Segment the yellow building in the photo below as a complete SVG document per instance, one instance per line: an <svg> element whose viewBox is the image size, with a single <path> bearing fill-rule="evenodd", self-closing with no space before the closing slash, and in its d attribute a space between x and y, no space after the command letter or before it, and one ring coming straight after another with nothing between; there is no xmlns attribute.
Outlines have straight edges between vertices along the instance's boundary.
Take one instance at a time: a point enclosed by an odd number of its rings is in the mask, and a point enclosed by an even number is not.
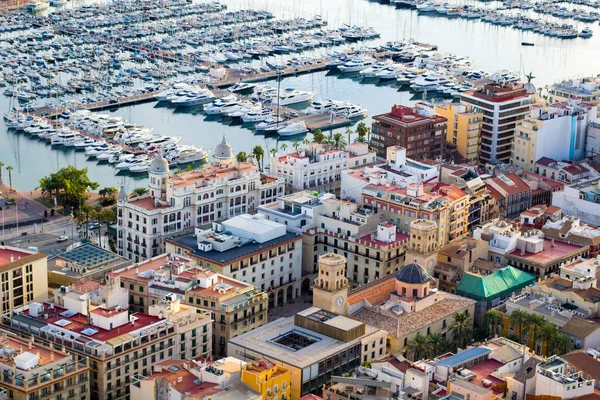
<svg viewBox="0 0 600 400"><path fill-rule="evenodd" d="M44 254L19 248L7 246L0 246L0 270L1 296L2 300L0 307L2 314L11 311L31 302L41 302L48 299L47 256Z"/></svg>
<svg viewBox="0 0 600 400"><path fill-rule="evenodd" d="M471 106L460 104L441 104L436 106L436 114L445 117L448 121L448 125L446 133L446 138L447 142L455 146L460 154L464 157L467 163L478 163L478 156L480 140L480 133L483 117L482 113L473 112Z"/></svg>
<svg viewBox="0 0 600 400"><path fill-rule="evenodd" d="M245 384L262 395L262 399L268 399L277 398L283 400L289 400L291 397L291 377L290 370L264 359L258 361L246 364L242 370L241 380Z"/></svg>

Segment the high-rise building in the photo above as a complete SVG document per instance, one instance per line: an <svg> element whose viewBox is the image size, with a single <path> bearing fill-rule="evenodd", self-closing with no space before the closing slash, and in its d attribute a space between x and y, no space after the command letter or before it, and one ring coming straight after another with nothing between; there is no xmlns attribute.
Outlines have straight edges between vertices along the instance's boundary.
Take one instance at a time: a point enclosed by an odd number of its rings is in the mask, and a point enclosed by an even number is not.
<svg viewBox="0 0 600 400"><path fill-rule="evenodd" d="M376 151L378 157L386 158L387 146L403 146L406 150L406 157L417 160L426 158L435 159L444 155L446 139L447 119L442 116L436 115L432 107L423 103L418 103L414 108L400 105L394 105L389 113L373 116L371 140L371 145Z"/></svg>
<svg viewBox="0 0 600 400"><path fill-rule="evenodd" d="M532 100L530 95L524 85L517 83L491 83L485 85L481 90L463 93L461 97L461 104L473 107L473 111L484 114L481 129L481 139L479 161L480 165L490 164L509 163L511 158L515 130L517 123L529 113Z"/></svg>
<svg viewBox="0 0 600 400"><path fill-rule="evenodd" d="M446 142L457 149L460 155L464 158L466 163L470 163L477 164L479 159L479 151L481 127L483 118L482 112L474 112L472 106L461 104L444 103L436 105L435 112L448 120L448 124L446 138Z"/></svg>

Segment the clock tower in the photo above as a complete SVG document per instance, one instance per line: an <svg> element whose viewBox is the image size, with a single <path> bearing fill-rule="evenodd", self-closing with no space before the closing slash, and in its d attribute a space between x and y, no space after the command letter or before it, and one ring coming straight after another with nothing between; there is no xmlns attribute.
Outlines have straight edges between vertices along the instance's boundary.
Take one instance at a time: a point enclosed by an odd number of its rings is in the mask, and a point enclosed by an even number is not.
<svg viewBox="0 0 600 400"><path fill-rule="evenodd" d="M345 272L346 260L341 255L330 253L319 257L318 264L318 274L313 286L313 305L321 309L340 315L347 315L348 307L347 301L348 291L348 282Z"/></svg>

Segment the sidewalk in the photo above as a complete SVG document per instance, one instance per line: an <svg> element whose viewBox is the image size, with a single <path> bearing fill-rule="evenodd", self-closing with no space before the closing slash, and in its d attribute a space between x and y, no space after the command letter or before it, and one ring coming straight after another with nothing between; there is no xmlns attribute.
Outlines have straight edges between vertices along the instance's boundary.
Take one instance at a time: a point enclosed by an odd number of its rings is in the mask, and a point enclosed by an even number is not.
<svg viewBox="0 0 600 400"><path fill-rule="evenodd" d="M5 182L0 185L0 195L8 199L15 200L17 204L4 207L0 214L0 219L3 223L5 228L9 228L18 226L30 225L35 223L39 223L55 219L62 218L58 214L50 218L50 210L32 198L33 192L25 193L17 191L15 188L9 193L9 187ZM47 211L48 217L44 219L44 211Z"/></svg>

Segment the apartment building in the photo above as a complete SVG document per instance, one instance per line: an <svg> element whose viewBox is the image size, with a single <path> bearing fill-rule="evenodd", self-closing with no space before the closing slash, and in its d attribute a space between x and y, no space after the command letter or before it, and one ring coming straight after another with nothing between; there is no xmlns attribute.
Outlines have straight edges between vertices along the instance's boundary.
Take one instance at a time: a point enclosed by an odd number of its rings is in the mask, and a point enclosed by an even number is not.
<svg viewBox="0 0 600 400"><path fill-rule="evenodd" d="M360 203L363 189L369 184L386 185L403 188L412 183L434 182L438 179L439 171L439 162L432 160L425 160L417 161L406 157L406 148L399 146L391 146L386 149L386 162L372 167L367 167L360 169L343 171L342 176L341 198L346 199L351 199Z"/></svg>
<svg viewBox="0 0 600 400"><path fill-rule="evenodd" d="M539 103L532 106L530 114L517 124L515 131L514 148L511 161L514 166L531 172L536 171L536 161L543 157L561 160L580 160L586 156L585 149L589 123L597 120L597 106L576 100L550 104L546 107Z"/></svg>
<svg viewBox="0 0 600 400"><path fill-rule="evenodd" d="M302 148L297 148L292 152L280 151L271 158L271 173L286 185L286 194L302 190L309 190L324 193L330 192L339 195L342 171L363 167L375 163L375 153L369 151L368 144L356 142L348 145L346 150L336 149L329 145L309 144Z"/></svg>
<svg viewBox="0 0 600 400"><path fill-rule="evenodd" d="M532 189L530 185L520 177L513 173L501 175L497 177L486 180L487 187L495 198L500 214L505 217L512 217L517 215L531 207L532 199Z"/></svg>
<svg viewBox="0 0 600 400"><path fill-rule="evenodd" d="M291 375L290 370L265 359L246 363L242 368L241 375L241 379L249 388L262 394L262 399L267 399L276 396L282 400L291 400Z"/></svg>
<svg viewBox="0 0 600 400"><path fill-rule="evenodd" d="M466 163L478 164L479 158L479 150L481 130L483 115L481 112L474 112L472 106L461 104L444 103L436 106L435 110L436 114L448 119L448 126L446 136L446 142L456 148L460 155L464 158Z"/></svg>
<svg viewBox="0 0 600 400"><path fill-rule="evenodd" d="M547 157L542 157L535 162L535 173L545 177L563 182L570 183L592 177L595 174L589 166L584 163L575 163L560 161Z"/></svg>
<svg viewBox="0 0 600 400"><path fill-rule="evenodd" d="M459 188L455 186L442 183L436 183L429 189L431 193L437 193L443 196L447 199L448 215L449 215L447 229L448 241L463 238L467 236L469 223L470 196Z"/></svg>
<svg viewBox="0 0 600 400"><path fill-rule="evenodd" d="M148 188L150 194L130 200L122 187L119 193L117 207L118 220L117 227L117 248L120 255L137 262L164 253L164 238L204 224L225 219L255 210L258 206L275 200L284 190L284 181L261 173L256 165L248 163L235 162L231 148L224 139L215 152L228 155L219 158L217 164L192 171L170 174L167 161L161 157L154 159L149 169Z"/></svg>
<svg viewBox="0 0 600 400"><path fill-rule="evenodd" d="M0 399L22 400L43 399L59 399L76 398L82 400L90 400L90 368L88 364L88 358L84 356L75 356L57 347L49 347L38 342L32 337L28 340L4 330L0 330L0 372L4 378L0 381Z"/></svg>
<svg viewBox="0 0 600 400"><path fill-rule="evenodd" d="M152 313L157 313L175 324L187 320L190 325L183 324L182 331L185 335L176 339L177 348L176 358L187 359L199 356L210 356L212 350L215 355L224 355L225 345L230 337L267 322L268 297L266 293L255 290L253 286L198 266L190 258L174 253L163 255L112 273L108 276L115 279L119 285L129 290L129 300L131 309ZM177 301L181 301L179 307L183 312L176 312L171 318L169 309L163 312L164 306ZM181 349L181 343L186 343L184 358ZM198 310L194 312L187 311L190 305ZM187 340L196 337L195 341ZM210 320L212 327L207 325Z"/></svg>
<svg viewBox="0 0 600 400"><path fill-rule="evenodd" d="M1 303L1 310L3 314L14 310L21 307L25 304L35 301L44 301L48 299L48 288L47 255L37 252L9 246L0 246L0 265Z"/></svg>
<svg viewBox="0 0 600 400"><path fill-rule="evenodd" d="M596 105L600 104L600 79L595 76L579 79L572 79L553 84L548 89L548 99L549 103L555 103L567 101L573 99L579 100Z"/></svg>
<svg viewBox="0 0 600 400"><path fill-rule="evenodd" d="M20 335L25 335L60 348L64 347L76 357L88 357L91 370L90 377L90 399L129 399L131 377L137 374L147 375L153 364L160 361L177 357L175 342L178 334L176 325L168 320L142 313L131 314L123 307L108 308L86 306L88 299L82 298L76 308L84 313L58 306L53 303L42 303L32 302L20 309L2 316L2 324L12 331Z"/></svg>
<svg viewBox="0 0 600 400"><path fill-rule="evenodd" d="M562 218L554 220L547 220L541 229L548 238L559 240L565 240L571 243L589 246L589 258L595 258L600 251L600 230L597 226L592 226L582 223L580 219L572 216L563 216Z"/></svg>
<svg viewBox="0 0 600 400"><path fill-rule="evenodd" d="M536 375L535 390L533 394L540 398L555 397L563 399L582 398L593 395L595 391L594 378L584 376L582 372L573 372L568 369L568 362L558 356L554 355L549 357L543 362L536 366Z"/></svg>
<svg viewBox="0 0 600 400"><path fill-rule="evenodd" d="M595 177L567 185L565 185L564 190L554 193L552 197L552 205L561 208L564 214L575 216L585 223L596 226L600 226L600 215L598 212L598 205L600 202L600 178Z"/></svg>
<svg viewBox="0 0 600 400"><path fill-rule="evenodd" d="M436 115L433 107L424 103L418 103L413 107L398 105L393 106L391 112L373 116L372 132L370 144L376 151L377 157L386 158L387 146L400 146L406 149L406 157L416 160L426 159L435 159L444 155L447 132L447 119L442 116Z"/></svg>
<svg viewBox="0 0 600 400"><path fill-rule="evenodd" d="M481 129L481 138L479 160L480 165L508 163L511 159L512 149L516 125L530 112L531 97L524 85L517 83L491 83L486 85L480 90L461 94L461 104L473 107L473 111L484 114Z"/></svg>
<svg viewBox="0 0 600 400"><path fill-rule="evenodd" d="M269 291L269 298L271 305L276 306L290 302L300 295L302 271L302 236L291 232L287 232L285 225L269 220L262 214L253 215L244 214L213 225L213 229L203 230L197 229L195 235L183 236L167 240L167 250L173 254L182 254L195 260L197 264L219 273L251 284L263 291Z"/></svg>

